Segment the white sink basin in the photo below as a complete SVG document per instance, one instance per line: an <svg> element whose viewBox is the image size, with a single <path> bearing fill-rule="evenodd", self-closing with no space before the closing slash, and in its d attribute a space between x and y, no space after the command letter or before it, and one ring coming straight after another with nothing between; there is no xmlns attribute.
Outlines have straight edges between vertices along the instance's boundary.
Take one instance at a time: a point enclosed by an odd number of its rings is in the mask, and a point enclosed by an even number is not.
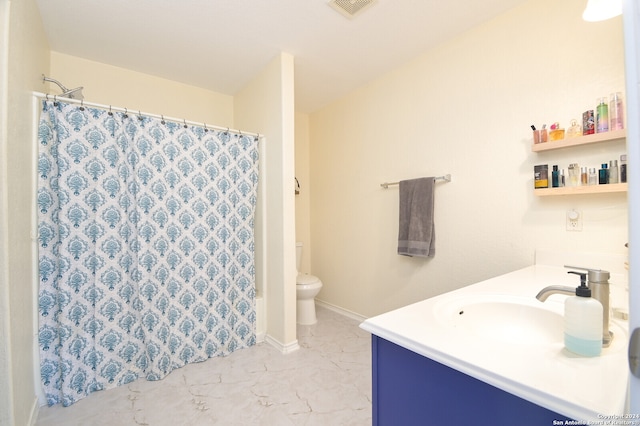
<svg viewBox="0 0 640 426"><path fill-rule="evenodd" d="M456 332L487 339L519 344L531 344L535 345L561 343L563 339L563 325L562 304L549 301L543 303L534 298L488 294L448 299L436 308L436 315L440 323L456 330Z"/></svg>
<svg viewBox="0 0 640 426"><path fill-rule="evenodd" d="M574 285L574 277L569 277L565 268L560 265L536 265L496 277L446 293L367 319L360 327L377 336L540 406L574 419L601 421L603 413L625 413L629 374L627 356L628 338L627 323L612 317L610 326L615 335L612 344L598 357L582 357L566 351L563 344L563 317L565 296L553 295L543 303L534 297L543 288L550 285ZM623 292L626 274L612 273L612 306L627 306L626 294L613 291L619 286ZM577 260L569 264L601 264Z"/></svg>

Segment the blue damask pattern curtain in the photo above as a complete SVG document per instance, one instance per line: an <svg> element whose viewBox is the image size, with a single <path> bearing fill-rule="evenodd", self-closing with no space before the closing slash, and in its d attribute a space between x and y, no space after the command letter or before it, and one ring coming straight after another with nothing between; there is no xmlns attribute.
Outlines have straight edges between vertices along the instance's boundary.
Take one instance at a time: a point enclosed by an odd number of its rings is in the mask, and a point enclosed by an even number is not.
<svg viewBox="0 0 640 426"><path fill-rule="evenodd" d="M41 375L48 403L69 405L93 391L111 388L141 378L157 381L176 368L255 345L254 217L258 176L258 142L256 138L140 116L46 100L43 105L39 129L38 191L37 195L40 287L39 294Z"/></svg>

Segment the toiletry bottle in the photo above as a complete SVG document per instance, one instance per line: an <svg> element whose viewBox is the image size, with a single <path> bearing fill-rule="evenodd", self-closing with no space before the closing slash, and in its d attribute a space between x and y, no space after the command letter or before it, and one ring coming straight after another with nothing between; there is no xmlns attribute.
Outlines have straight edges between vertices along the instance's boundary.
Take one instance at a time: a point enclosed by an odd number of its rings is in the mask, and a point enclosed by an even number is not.
<svg viewBox="0 0 640 426"><path fill-rule="evenodd" d="M564 139L565 134L565 130L561 128L560 127L560 123L556 122L551 125L550 130L548 135L550 141L554 141Z"/></svg>
<svg viewBox="0 0 640 426"><path fill-rule="evenodd" d="M548 165L538 165L534 166L534 188L548 188Z"/></svg>
<svg viewBox="0 0 640 426"><path fill-rule="evenodd" d="M627 156L628 155L624 154L620 156L620 182L622 183L626 183L627 181Z"/></svg>
<svg viewBox="0 0 640 426"><path fill-rule="evenodd" d="M598 184L598 176L595 168L590 168L589 171L589 185L594 185Z"/></svg>
<svg viewBox="0 0 640 426"><path fill-rule="evenodd" d="M583 123L582 127L583 131L583 135L595 134L594 110L588 110L583 113Z"/></svg>
<svg viewBox="0 0 640 426"><path fill-rule="evenodd" d="M559 187L559 174L558 165L553 165L552 176L552 187L557 188L555 187Z"/></svg>
<svg viewBox="0 0 640 426"><path fill-rule="evenodd" d="M564 169L561 169L559 179L559 187L565 187L566 181L565 177L565 173Z"/></svg>
<svg viewBox="0 0 640 426"><path fill-rule="evenodd" d="M582 135L582 129L575 119L571 119L571 124L568 130L567 131L567 138L577 137Z"/></svg>
<svg viewBox="0 0 640 426"><path fill-rule="evenodd" d="M576 288L576 296L568 297L565 301L564 324L564 340L565 348L574 353L589 357L600 356L602 349L603 321L603 307L601 303L591 297L591 290L586 284L586 273L582 273L569 271L568 274L575 274L580 276L580 286Z"/></svg>
<svg viewBox="0 0 640 426"><path fill-rule="evenodd" d="M567 187L568 186L572 187L576 187L580 185L581 177L580 168L578 164L576 163L572 163L569 165L568 172L569 178Z"/></svg>
<svg viewBox="0 0 640 426"><path fill-rule="evenodd" d="M581 167L581 185L584 186L588 185L588 174L587 167Z"/></svg>
<svg viewBox="0 0 640 426"><path fill-rule="evenodd" d="M611 160L610 162L608 184L613 184L618 183L619 179L618 178L618 161L616 160Z"/></svg>
<svg viewBox="0 0 640 426"><path fill-rule="evenodd" d="M538 144L541 142L540 139L540 130L535 129L535 125L531 125L531 130L532 128L533 134L534 144Z"/></svg>
<svg viewBox="0 0 640 426"><path fill-rule="evenodd" d="M603 163L600 170L599 171L598 184L607 184L608 182L608 171L607 164Z"/></svg>
<svg viewBox="0 0 640 426"><path fill-rule="evenodd" d="M610 126L610 130L622 130L624 127L624 113L623 108L622 95L619 91L610 95L609 110Z"/></svg>
<svg viewBox="0 0 640 426"><path fill-rule="evenodd" d="M606 98L598 98L598 105L596 111L596 128L598 133L607 132L609 129L608 106L606 102Z"/></svg>

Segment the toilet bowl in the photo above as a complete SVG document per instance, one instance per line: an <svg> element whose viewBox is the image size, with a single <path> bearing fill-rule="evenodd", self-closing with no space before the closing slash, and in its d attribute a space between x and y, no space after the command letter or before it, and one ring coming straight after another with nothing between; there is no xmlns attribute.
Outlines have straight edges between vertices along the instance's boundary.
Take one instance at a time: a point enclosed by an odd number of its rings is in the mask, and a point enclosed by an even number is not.
<svg viewBox="0 0 640 426"><path fill-rule="evenodd" d="M317 321L314 298L319 292L322 287L322 283L318 277L311 275L298 272L296 280L297 314L297 323L303 325L314 325ZM296 243L296 262L297 270L300 270L302 251L302 243Z"/></svg>

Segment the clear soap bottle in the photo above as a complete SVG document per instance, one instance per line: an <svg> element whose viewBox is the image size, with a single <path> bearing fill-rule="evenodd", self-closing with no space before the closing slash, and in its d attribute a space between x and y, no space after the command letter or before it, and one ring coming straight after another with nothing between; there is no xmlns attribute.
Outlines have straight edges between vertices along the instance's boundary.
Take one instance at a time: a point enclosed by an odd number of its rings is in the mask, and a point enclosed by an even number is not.
<svg viewBox="0 0 640 426"><path fill-rule="evenodd" d="M586 284L586 273L582 273L569 271L570 274L575 274L580 276L580 286L576 288L575 296L569 297L565 301L564 324L564 344L566 349L576 354L588 357L600 356L602 349L603 321L603 307L601 303L591 297L591 290Z"/></svg>

